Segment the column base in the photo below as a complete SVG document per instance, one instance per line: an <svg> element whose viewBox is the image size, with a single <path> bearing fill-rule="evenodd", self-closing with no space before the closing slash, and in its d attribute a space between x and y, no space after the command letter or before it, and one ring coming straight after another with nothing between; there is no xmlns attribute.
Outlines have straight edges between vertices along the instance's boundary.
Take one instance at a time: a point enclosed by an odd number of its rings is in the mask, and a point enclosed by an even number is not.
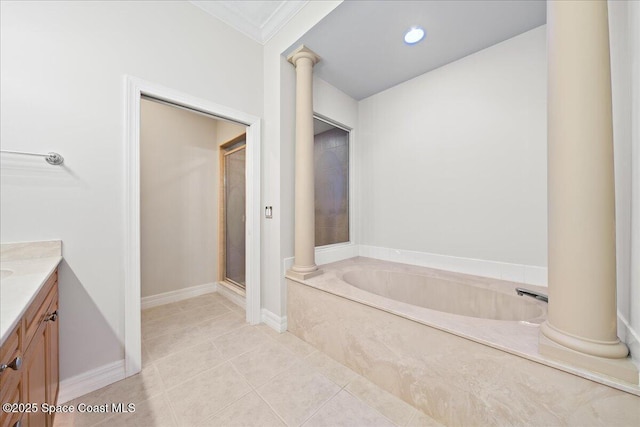
<svg viewBox="0 0 640 427"><path fill-rule="evenodd" d="M318 269L312 271L304 272L296 271L292 268L293 269L289 269L286 273L285 276L299 281L303 281L322 274L322 270Z"/></svg>
<svg viewBox="0 0 640 427"><path fill-rule="evenodd" d="M639 384L639 374L637 368L629 357L618 359L594 356L576 351L561 345L553 341L540 332L539 337L539 350L540 354L559 361L600 373L608 375L617 379L625 381L635 385Z"/></svg>

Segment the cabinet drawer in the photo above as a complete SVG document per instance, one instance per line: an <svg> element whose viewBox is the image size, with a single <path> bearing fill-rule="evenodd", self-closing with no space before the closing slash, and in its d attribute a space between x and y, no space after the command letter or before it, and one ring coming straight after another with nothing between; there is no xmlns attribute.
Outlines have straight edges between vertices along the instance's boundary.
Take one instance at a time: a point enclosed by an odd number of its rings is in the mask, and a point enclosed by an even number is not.
<svg viewBox="0 0 640 427"><path fill-rule="evenodd" d="M57 269L49 278L36 297L33 303L28 308L24 316L25 322L24 340L23 350L25 352L38 328L46 316L50 301L47 301L53 288L57 286Z"/></svg>

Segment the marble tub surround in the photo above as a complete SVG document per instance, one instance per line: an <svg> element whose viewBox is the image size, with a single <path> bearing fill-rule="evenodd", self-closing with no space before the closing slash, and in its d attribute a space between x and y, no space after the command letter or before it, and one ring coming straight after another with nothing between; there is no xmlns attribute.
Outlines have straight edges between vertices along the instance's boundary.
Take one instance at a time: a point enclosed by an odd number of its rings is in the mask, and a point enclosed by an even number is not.
<svg viewBox="0 0 640 427"><path fill-rule="evenodd" d="M61 253L62 241L44 241L42 242L8 243L0 244L0 270L2 274L0 278L0 344L2 344L46 281L56 269L62 259Z"/></svg>
<svg viewBox="0 0 640 427"><path fill-rule="evenodd" d="M390 309L378 309L322 289L320 278L336 272L336 265L323 265L324 275L303 283L288 279L288 327L290 332L308 342L332 358L445 425L581 425L635 426L640 420L640 397L586 379L498 349L496 345L483 345L457 334L394 314ZM339 263L343 267L368 260L357 259ZM534 332L526 337L536 340L538 326L529 326ZM485 322L485 319L470 318L474 322ZM482 323L489 328L492 323Z"/></svg>
<svg viewBox="0 0 640 427"><path fill-rule="evenodd" d="M546 303L524 296L516 296L515 288L520 286L546 294L546 288L447 271L362 257L357 257L322 266L324 274L307 280L300 283L389 312L440 330L558 369L640 396L640 386L617 379L610 376L567 364L541 354L538 350L539 326L546 318ZM346 282L354 272L365 275L374 271L386 271L392 273L403 273L405 277L423 276L431 280L438 280L492 291L526 301L539 307L544 312L541 316L518 321L509 321L471 317L434 310L395 300L360 289ZM416 300L425 296L415 295ZM513 308L505 308L507 313ZM383 289L378 292L383 293Z"/></svg>

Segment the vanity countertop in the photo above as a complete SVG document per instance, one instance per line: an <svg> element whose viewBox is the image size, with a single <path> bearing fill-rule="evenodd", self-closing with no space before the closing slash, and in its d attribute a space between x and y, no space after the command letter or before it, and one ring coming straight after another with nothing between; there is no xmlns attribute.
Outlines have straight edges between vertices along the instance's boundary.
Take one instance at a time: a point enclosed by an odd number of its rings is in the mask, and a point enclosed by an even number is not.
<svg viewBox="0 0 640 427"><path fill-rule="evenodd" d="M6 338L16 325L43 286L62 260L61 251L61 241L47 241L45 242L9 243L0 245L0 345L4 344Z"/></svg>

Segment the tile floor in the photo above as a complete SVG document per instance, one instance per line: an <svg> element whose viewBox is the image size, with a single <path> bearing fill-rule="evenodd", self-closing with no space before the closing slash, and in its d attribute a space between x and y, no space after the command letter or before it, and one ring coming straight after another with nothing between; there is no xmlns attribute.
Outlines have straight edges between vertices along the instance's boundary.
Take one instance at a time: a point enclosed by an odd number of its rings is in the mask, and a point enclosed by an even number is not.
<svg viewBox="0 0 640 427"><path fill-rule="evenodd" d="M440 426L434 420L325 355L290 333L279 334L265 325L251 326L245 323L243 310L219 294L214 293L142 311L143 371L139 374L69 402L96 405L115 402L134 403L137 411L129 414L100 414L78 413L57 415L55 427L122 426L168 427L187 426L350 426Z"/></svg>

